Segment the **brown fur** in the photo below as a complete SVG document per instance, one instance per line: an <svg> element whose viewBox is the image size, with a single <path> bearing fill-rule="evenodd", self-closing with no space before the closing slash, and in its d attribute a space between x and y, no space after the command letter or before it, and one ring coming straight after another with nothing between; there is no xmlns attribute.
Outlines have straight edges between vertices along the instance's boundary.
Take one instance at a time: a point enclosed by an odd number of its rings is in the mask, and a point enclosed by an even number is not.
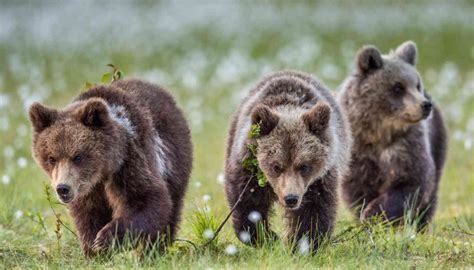
<svg viewBox="0 0 474 270"><path fill-rule="evenodd" d="M68 207L78 230L83 250L87 256L108 249L114 238L120 243L128 233L133 238L147 239L153 243L158 240L161 234L173 239L179 224L182 205L192 165L192 145L190 139L190 133L182 113L176 105L171 95L161 88L138 80L122 80L109 85L95 87L82 94L72 103L61 110L48 108L36 103L30 108L30 118L34 128L33 151L37 163L44 169L51 179L53 187L60 193L60 187L65 186L70 187L70 192L60 198Z"/></svg>
<svg viewBox="0 0 474 270"><path fill-rule="evenodd" d="M342 183L343 196L346 202L354 211L357 217L363 220L382 213L389 220L400 220L408 210L408 204L416 214L411 217L418 219L421 226L430 221L435 211L438 185L447 150L446 130L438 107L433 105L433 110L423 110L423 106L430 106L431 101L425 90L420 76L415 67L417 51L416 46L413 42L406 42L388 55L382 56L376 47L370 46L364 47L358 54L356 72L343 83L340 95L340 103L351 124L354 143L350 174Z"/></svg>
<svg viewBox="0 0 474 270"><path fill-rule="evenodd" d="M316 251L322 237L331 234L336 213L338 180L345 172L349 160L351 142L347 123L329 90L310 76L299 72L285 71L273 75L265 79L256 86L243 101L233 118L229 134L226 157L225 190L230 207L234 206L245 185L251 177L254 177L233 214L234 229L238 236L242 231L250 232L250 243L255 244L258 238L256 225L247 218L252 211L257 211L261 214L264 233L276 237L270 228L268 218L273 201L277 201L285 207L285 216L288 220L290 239L297 241L306 236ZM242 161L250 155L246 146L251 143L257 144L257 157L260 167L268 179L268 184L263 188L259 186L255 177L242 166ZM252 123L261 125L261 135L256 139L249 139L248 134ZM294 204L288 204L288 195L294 195Z"/></svg>

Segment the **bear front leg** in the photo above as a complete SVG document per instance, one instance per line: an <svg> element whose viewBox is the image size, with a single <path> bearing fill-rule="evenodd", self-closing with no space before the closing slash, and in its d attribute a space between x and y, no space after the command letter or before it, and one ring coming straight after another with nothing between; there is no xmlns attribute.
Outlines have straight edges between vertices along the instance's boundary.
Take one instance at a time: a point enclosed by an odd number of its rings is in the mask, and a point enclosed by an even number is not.
<svg viewBox="0 0 474 270"><path fill-rule="evenodd" d="M411 208L415 213L419 212L419 207L423 197L423 190L421 190L419 186L404 182L402 182L390 187L379 196L370 202L361 214L360 218L361 222L365 221L375 216L382 215L387 221L401 221L407 211Z"/></svg>
<svg viewBox="0 0 474 270"><path fill-rule="evenodd" d="M240 195L244 189L246 184L251 176L246 172L241 172L242 177L238 179L231 178L228 174L226 178L226 192L230 209L235 206L235 210L232 214L233 226L236 235L243 243L251 245L257 245L259 240L270 239L276 239L277 235L270 229L269 218L271 207L275 199L271 187L268 185L264 187L259 187L257 180L254 179L250 182L242 196L240 202L236 205Z"/></svg>
<svg viewBox="0 0 474 270"><path fill-rule="evenodd" d="M87 195L88 196L79 202L73 203L70 206L70 211L74 221L80 239L81 247L85 256L89 257L93 255L92 246L97 234L106 224L112 220L112 212L100 187L96 187L94 191Z"/></svg>
<svg viewBox="0 0 474 270"><path fill-rule="evenodd" d="M143 240L148 243L153 244L160 239L160 233L166 233L169 220L171 205L171 199L167 192L153 194L154 198L149 198L144 194L141 202L132 201L135 205L126 205L122 207L125 211L112 220L99 231L93 243L92 248L93 252L101 252L106 251L111 247L114 242L119 245L123 244L124 237L130 237L130 240ZM160 194L158 197L156 194Z"/></svg>
<svg viewBox="0 0 474 270"><path fill-rule="evenodd" d="M287 210L286 215L288 219L289 231L289 238L290 242L295 244L295 251L299 250L303 253L309 251L305 248L311 248L313 253L316 253L322 240L326 237L330 235L333 229L336 214L337 204L337 200L336 181L333 179L328 181L318 181L311 186L305 194L301 206L295 210Z"/></svg>

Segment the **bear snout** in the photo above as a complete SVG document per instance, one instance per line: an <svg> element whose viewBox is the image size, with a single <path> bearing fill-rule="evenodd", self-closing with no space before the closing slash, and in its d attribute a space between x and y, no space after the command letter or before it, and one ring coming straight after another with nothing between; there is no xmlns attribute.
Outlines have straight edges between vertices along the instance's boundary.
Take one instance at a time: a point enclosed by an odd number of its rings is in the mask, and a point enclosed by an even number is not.
<svg viewBox="0 0 474 270"><path fill-rule="evenodd" d="M72 191L71 187L68 185L64 184L60 184L56 186L56 191L58 195L58 196L62 202L67 203L71 201L73 197L72 195L73 195L71 191Z"/></svg>
<svg viewBox="0 0 474 270"><path fill-rule="evenodd" d="M428 101L424 101L421 105L423 116L423 118L427 118L430 114L432 110L433 105L432 102Z"/></svg>
<svg viewBox="0 0 474 270"><path fill-rule="evenodd" d="M286 207L291 208L295 208L298 204L299 200L299 196L292 194L291 194L284 197L285 205Z"/></svg>

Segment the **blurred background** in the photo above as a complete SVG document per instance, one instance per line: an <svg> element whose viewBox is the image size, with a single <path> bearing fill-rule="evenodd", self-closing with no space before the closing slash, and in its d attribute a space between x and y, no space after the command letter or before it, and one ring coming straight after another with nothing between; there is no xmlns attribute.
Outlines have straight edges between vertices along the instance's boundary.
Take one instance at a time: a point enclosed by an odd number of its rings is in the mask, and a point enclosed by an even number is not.
<svg viewBox="0 0 474 270"><path fill-rule="evenodd" d="M373 44L386 54L405 40L414 40L419 48L418 67L429 93L441 107L449 127L450 139L449 157L440 189L440 203L435 222L465 216L473 227L474 181L474 7L473 1L361 1L357 3L337 1L277 1L273 2L235 1L108 1L1 1L0 6L0 244L14 245L18 236L35 239L31 245L25 244L24 248L38 249L37 245L46 238L32 216L40 213L52 229L54 220L43 191L43 182L47 182L46 176L31 158L31 130L26 111L32 102L39 101L50 106L64 107L80 92L85 82L100 82L101 75L108 71L107 64L111 62L124 72L126 77L136 77L161 85L172 93L185 113L192 129L195 148L194 171L190 182L181 237L190 235L188 214L196 207L203 207L220 218L228 211L222 187L225 142L231 114L249 89L265 76L282 69L297 69L314 75L335 91L352 69L357 49L366 44ZM346 220L351 220L343 206L339 215ZM225 233L234 241L228 225Z"/></svg>

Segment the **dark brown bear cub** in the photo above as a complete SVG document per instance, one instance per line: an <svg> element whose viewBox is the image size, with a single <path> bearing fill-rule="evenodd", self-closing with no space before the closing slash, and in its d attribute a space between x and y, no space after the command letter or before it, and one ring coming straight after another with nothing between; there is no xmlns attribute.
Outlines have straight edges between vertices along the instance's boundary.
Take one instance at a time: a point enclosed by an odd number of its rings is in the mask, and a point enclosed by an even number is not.
<svg viewBox="0 0 474 270"><path fill-rule="evenodd" d="M64 109L59 110L45 107L37 103L32 105L29 112L34 131L33 142L33 154L36 161L50 177L52 185L61 201L67 204L76 226L84 253L89 256L97 252L107 250L115 240L120 243L126 235L153 244L163 236L173 240L179 223L182 205L192 165L192 147L189 130L184 117L171 95L160 87L137 80L123 80L104 86L97 86L83 93Z"/></svg>
<svg viewBox="0 0 474 270"><path fill-rule="evenodd" d="M315 252L323 236L329 235L332 230L336 213L338 179L345 173L349 162L351 141L349 131L349 126L329 90L311 76L299 72L288 71L275 74L265 79L256 86L243 101L233 119L228 140L226 157L225 190L230 207L234 206L243 191L243 196L233 212L233 224L236 233L242 241L251 244L257 244L258 232L275 237L270 228L268 218L273 202L277 201L284 207L288 223L290 240L300 243L303 238ZM257 172L248 169L242 163L255 153L260 168L269 183L263 187L259 186ZM260 129L257 137L249 137L249 133L256 124ZM253 152L248 145L256 146ZM261 224L263 231L257 229ZM249 180L249 186L245 188Z"/></svg>
<svg viewBox="0 0 474 270"><path fill-rule="evenodd" d="M369 46L362 48L357 57L357 68L354 74L348 78L341 88L340 103L350 122L354 141L352 160L349 176L342 181L343 198L353 208L356 215L362 221L376 215L383 215L387 220L415 222L421 227L431 220L436 207L438 185L445 160L447 145L446 131L440 111L427 94L420 76L415 67L417 55L416 45L412 42L406 42L388 55L381 55L376 47ZM409 216L410 220L402 219Z"/></svg>

